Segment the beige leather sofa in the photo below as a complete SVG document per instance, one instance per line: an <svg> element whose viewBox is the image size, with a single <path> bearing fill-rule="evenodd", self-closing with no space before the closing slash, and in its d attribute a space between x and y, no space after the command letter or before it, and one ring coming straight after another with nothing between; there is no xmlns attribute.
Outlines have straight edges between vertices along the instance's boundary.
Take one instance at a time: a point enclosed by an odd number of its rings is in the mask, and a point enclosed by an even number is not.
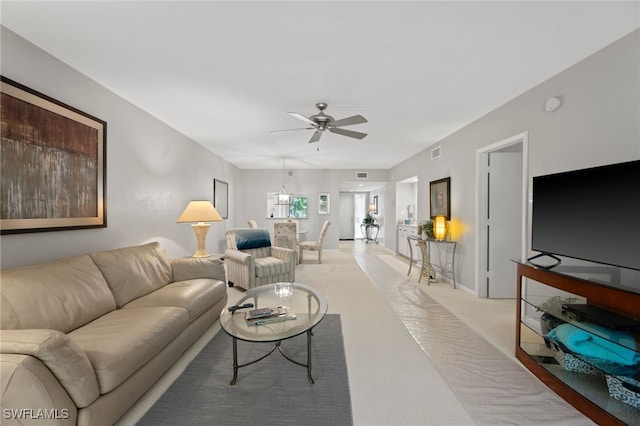
<svg viewBox="0 0 640 426"><path fill-rule="evenodd" d="M218 258L197 259L193 258L171 259L157 242L144 245L89 254L33 266L1 271L0 334L1 424L6 425L110 425L118 420L218 318L227 301L224 265Z"/></svg>

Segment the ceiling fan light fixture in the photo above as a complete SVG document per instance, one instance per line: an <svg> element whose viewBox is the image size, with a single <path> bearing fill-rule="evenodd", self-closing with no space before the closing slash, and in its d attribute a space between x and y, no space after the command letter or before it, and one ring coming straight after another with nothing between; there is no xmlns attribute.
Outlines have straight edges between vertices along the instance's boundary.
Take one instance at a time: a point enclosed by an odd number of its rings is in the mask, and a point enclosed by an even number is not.
<svg viewBox="0 0 640 426"><path fill-rule="evenodd" d="M324 110L329 106L323 102L318 102L315 107L320 111L316 114L308 117L296 112L288 112L288 114L313 126L305 129L308 130L315 130L308 143L314 143L319 141L323 132L327 130L332 133L361 140L368 135L365 133L343 129L340 127L366 123L368 122L362 115L356 115L342 119L336 120L331 116L324 113ZM282 132L287 130L281 130L279 131L272 131L272 133ZM291 130L304 130L302 129L288 129Z"/></svg>

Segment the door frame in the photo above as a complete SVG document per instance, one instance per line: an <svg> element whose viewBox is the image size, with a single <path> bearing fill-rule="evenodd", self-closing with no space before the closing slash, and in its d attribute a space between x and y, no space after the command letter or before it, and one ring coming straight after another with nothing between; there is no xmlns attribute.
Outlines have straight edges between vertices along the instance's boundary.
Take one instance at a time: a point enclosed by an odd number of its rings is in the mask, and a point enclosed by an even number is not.
<svg viewBox="0 0 640 426"><path fill-rule="evenodd" d="M514 144L522 143L522 190L521 213L522 217L521 232L521 258L525 259L527 255L528 239L528 167L528 131L523 132L476 150L476 204L475 221L477 225L478 235L476 239L475 256L475 290L476 296L480 298L488 297L486 284L486 272L487 268L486 255L488 242L486 212L488 203L487 196L487 169L488 157L491 152L497 151Z"/></svg>

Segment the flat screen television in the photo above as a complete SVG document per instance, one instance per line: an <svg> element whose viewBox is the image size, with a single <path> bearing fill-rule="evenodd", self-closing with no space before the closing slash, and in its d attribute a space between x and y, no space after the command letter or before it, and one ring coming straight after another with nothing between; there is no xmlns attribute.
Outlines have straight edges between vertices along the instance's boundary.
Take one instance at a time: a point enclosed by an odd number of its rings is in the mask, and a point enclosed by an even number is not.
<svg viewBox="0 0 640 426"><path fill-rule="evenodd" d="M557 255L636 270L640 270L640 160L565 172L533 177L532 229L532 250L540 252L544 255Z"/></svg>

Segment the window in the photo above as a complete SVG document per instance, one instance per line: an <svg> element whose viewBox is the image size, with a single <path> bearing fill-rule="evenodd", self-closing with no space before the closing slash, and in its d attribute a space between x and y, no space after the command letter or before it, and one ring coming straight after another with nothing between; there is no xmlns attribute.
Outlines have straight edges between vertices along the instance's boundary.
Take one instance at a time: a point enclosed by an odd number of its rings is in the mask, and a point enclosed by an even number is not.
<svg viewBox="0 0 640 426"><path fill-rule="evenodd" d="M308 218L308 197L295 197L294 195L292 204L290 207L290 218Z"/></svg>

